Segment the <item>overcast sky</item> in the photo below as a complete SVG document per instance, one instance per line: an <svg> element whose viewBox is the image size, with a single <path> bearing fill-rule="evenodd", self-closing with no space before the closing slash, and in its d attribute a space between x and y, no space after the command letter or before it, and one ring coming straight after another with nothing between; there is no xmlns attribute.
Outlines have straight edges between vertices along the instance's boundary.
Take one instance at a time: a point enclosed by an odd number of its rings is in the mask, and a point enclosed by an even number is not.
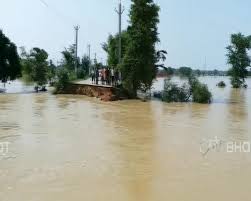
<svg viewBox="0 0 251 201"><path fill-rule="evenodd" d="M106 40L109 33L116 34L118 27L118 22L117 15L114 10L118 3L118 0L0 0L1 5L0 20L0 27L11 40L16 43L18 47L23 46L29 49L36 46L43 48L50 54L50 58L58 61L61 57L60 52L66 47L74 42L74 31L73 26L79 24L81 28L79 34L79 55L87 54L87 46L90 42L93 58L96 51L98 60L105 61L106 55L101 48L101 44ZM251 4L251 0L155 0L161 8L159 30L161 42L158 47L162 49L166 49L169 53L166 65L175 67L186 66L203 69L206 63L207 69L226 69L225 47L229 44L229 40L231 33L241 32L245 34L251 34L251 19L250 14ZM128 13L130 6L130 0L122 0L125 7L125 12L123 16L123 28L126 28L128 21Z"/></svg>

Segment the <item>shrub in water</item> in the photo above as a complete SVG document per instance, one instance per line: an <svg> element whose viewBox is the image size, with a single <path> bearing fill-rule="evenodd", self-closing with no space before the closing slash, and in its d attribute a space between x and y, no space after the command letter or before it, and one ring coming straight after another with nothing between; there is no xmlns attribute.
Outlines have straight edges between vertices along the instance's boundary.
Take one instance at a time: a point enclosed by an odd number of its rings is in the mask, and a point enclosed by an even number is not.
<svg viewBox="0 0 251 201"><path fill-rule="evenodd" d="M193 87L192 92L193 102L200 103L211 103L212 95L207 86L208 85L203 84L199 82Z"/></svg>
<svg viewBox="0 0 251 201"><path fill-rule="evenodd" d="M200 83L200 82L196 77L192 76L191 75L188 81L188 84L183 84L181 87L176 84L171 82L170 79L166 80L165 81L164 87L164 91L161 93L156 94L155 97L162 96L162 100L166 102L188 102L192 96L192 102L203 103L210 103L212 99L212 95L207 86L207 85Z"/></svg>
<svg viewBox="0 0 251 201"><path fill-rule="evenodd" d="M184 84L182 87L181 85L181 87L174 83L173 83L168 79L169 80L165 80L164 90L162 94L162 100L166 102L187 102L189 100L190 96L190 91L189 86Z"/></svg>
<svg viewBox="0 0 251 201"><path fill-rule="evenodd" d="M206 84L202 84L196 77L192 76L189 79L190 90L192 95L192 98L193 102L200 103L211 103L212 97L212 95L208 88Z"/></svg>
<svg viewBox="0 0 251 201"><path fill-rule="evenodd" d="M56 89L56 93L57 92L64 90L67 85L68 84L70 80L69 73L65 68L60 68L57 73L57 81L55 85Z"/></svg>
<svg viewBox="0 0 251 201"><path fill-rule="evenodd" d="M222 81L217 84L218 87L222 87L222 88L226 87L226 85L224 81Z"/></svg>

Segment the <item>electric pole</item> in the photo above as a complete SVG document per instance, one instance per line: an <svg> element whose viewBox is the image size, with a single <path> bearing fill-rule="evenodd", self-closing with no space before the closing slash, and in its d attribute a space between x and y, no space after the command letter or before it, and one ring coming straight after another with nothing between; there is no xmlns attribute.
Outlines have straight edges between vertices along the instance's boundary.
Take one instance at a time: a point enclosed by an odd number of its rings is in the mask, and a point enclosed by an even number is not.
<svg viewBox="0 0 251 201"><path fill-rule="evenodd" d="M89 43L88 48L88 52L89 66L89 76L91 73L91 46Z"/></svg>
<svg viewBox="0 0 251 201"><path fill-rule="evenodd" d="M94 63L96 66L97 62L97 54L95 52L94 57Z"/></svg>
<svg viewBox="0 0 251 201"><path fill-rule="evenodd" d="M122 25L122 15L124 11L124 8L122 8L121 0L119 0L118 11L116 8L115 10L117 13L119 17L119 34L118 49L118 58L119 64L121 64L122 58L122 44L121 33L122 27L121 29Z"/></svg>
<svg viewBox="0 0 251 201"><path fill-rule="evenodd" d="M91 59L91 45L89 43L88 48L88 57L90 61Z"/></svg>
<svg viewBox="0 0 251 201"><path fill-rule="evenodd" d="M74 28L76 33L75 40L75 72L77 75L78 61L78 32L80 28L79 26L75 26Z"/></svg>

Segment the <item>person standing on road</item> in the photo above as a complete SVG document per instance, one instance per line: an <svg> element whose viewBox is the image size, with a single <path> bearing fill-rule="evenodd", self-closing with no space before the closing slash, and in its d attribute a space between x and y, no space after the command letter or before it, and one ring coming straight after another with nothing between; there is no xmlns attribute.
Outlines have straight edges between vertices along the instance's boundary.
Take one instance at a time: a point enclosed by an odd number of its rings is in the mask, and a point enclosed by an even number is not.
<svg viewBox="0 0 251 201"><path fill-rule="evenodd" d="M93 69L91 70L91 74L92 84L96 83L95 82L95 73Z"/></svg>
<svg viewBox="0 0 251 201"><path fill-rule="evenodd" d="M111 70L111 85L115 85L115 73L113 67Z"/></svg>
<svg viewBox="0 0 251 201"><path fill-rule="evenodd" d="M99 72L98 68L96 68L95 77L96 81L96 85L98 85L99 77Z"/></svg>

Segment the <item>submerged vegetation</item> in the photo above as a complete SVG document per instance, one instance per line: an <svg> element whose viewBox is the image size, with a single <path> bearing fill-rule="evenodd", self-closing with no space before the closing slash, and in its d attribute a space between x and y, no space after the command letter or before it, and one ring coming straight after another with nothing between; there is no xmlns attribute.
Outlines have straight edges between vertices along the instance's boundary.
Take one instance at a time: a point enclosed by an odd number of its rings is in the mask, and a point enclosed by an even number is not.
<svg viewBox="0 0 251 201"><path fill-rule="evenodd" d="M228 75L228 71L218 70L217 69L211 70L206 70L194 69L190 67L182 67L178 68L166 67L168 68L160 69L158 71L157 76L160 77L165 77L174 75L176 76L185 77L192 74L198 76L226 76Z"/></svg>
<svg viewBox="0 0 251 201"><path fill-rule="evenodd" d="M52 62L50 66L48 61L48 54L45 50L38 48L34 48L28 53L26 52L24 48L22 48L21 58L22 70L22 74L30 81L35 83L36 84L35 88L37 92L40 89L45 89L46 84L48 83L49 77L54 76L52 75L48 75L52 73L52 69L50 72L49 68L52 67Z"/></svg>
<svg viewBox="0 0 251 201"><path fill-rule="evenodd" d="M178 86L178 84L171 82L171 79L166 79L164 83L164 89L162 93L162 96L160 96L164 102L188 102L191 95L190 93L190 89L188 85L186 84L181 85L183 86Z"/></svg>
<svg viewBox="0 0 251 201"><path fill-rule="evenodd" d="M226 83L224 81L220 81L217 85L217 86L222 88L226 87Z"/></svg>
<svg viewBox="0 0 251 201"><path fill-rule="evenodd" d="M207 85L202 83L195 77L191 76L189 79L189 84L192 97L193 102L200 103L211 103L212 99L212 94L209 90Z"/></svg>
<svg viewBox="0 0 251 201"><path fill-rule="evenodd" d="M180 86L176 83L172 82L170 78L165 80L163 92L157 93L154 95L156 98L160 98L165 102L188 102L190 101L198 103L211 103L212 99L212 95L207 86L207 85L201 83L195 76L191 75L188 79L187 82Z"/></svg>
<svg viewBox="0 0 251 201"><path fill-rule="evenodd" d="M82 57L82 60L78 59L77 64L77 72L75 72L75 51L74 46L71 46L63 51L62 52L62 59L60 63L56 66L52 60L48 60L48 54L45 50L38 48L34 48L27 52L23 46L21 49L21 58L22 76L25 81L35 83L35 88L38 92L40 90L44 90L48 84L56 87L56 91L58 90L62 90L63 86L66 86L68 82L78 79L83 79L87 77L89 73L89 69L91 65L90 59L86 56Z"/></svg>
<svg viewBox="0 0 251 201"><path fill-rule="evenodd" d="M64 90L66 88L70 81L70 77L69 72L66 68L60 68L59 70L58 68L57 75L57 82L55 84L55 90L54 92L55 94L60 92Z"/></svg>

